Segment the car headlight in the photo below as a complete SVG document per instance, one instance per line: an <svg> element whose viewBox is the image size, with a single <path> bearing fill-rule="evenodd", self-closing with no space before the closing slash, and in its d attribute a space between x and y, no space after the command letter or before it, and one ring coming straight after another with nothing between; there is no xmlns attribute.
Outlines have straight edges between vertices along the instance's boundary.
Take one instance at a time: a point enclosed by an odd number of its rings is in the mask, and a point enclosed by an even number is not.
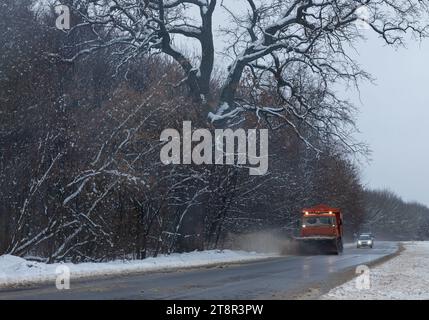
<svg viewBox="0 0 429 320"><path fill-rule="evenodd" d="M358 244L362 244L362 242L360 241L358 241Z"/></svg>
<svg viewBox="0 0 429 320"><path fill-rule="evenodd" d="M372 244L372 240L370 240L369 239L368 244Z"/></svg>

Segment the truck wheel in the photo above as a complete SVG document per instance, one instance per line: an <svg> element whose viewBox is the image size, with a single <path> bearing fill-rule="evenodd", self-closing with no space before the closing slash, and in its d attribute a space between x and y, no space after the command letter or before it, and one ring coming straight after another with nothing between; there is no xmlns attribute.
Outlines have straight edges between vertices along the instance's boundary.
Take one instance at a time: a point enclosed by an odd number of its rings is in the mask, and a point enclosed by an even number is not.
<svg viewBox="0 0 429 320"><path fill-rule="evenodd" d="M339 246L341 254L343 252L344 248L342 240L340 240Z"/></svg>
<svg viewBox="0 0 429 320"><path fill-rule="evenodd" d="M341 255L343 250L343 246L342 241L341 239L336 239L334 243L335 247L335 254L337 255Z"/></svg>

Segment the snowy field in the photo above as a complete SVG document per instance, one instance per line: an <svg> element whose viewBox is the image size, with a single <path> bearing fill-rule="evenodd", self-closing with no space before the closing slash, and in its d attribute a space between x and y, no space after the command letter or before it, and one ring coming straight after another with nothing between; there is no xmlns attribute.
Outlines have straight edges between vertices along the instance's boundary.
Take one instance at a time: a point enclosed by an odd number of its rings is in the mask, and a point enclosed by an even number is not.
<svg viewBox="0 0 429 320"><path fill-rule="evenodd" d="M195 267L226 263L242 262L268 258L277 256L274 254L263 254L252 252L224 250L211 250L208 251L166 255L155 258L149 258L142 260L123 260L104 263L57 264L48 264L30 261L15 256L7 255L0 256L0 287L4 287L29 284L55 280L57 268L65 265L70 268L71 278L75 278L95 276L122 274L137 272L160 271L190 267Z"/></svg>
<svg viewBox="0 0 429 320"><path fill-rule="evenodd" d="M429 242L404 242L405 250L401 252L398 256L388 261L369 270L369 282L365 282L363 278L356 278L328 292L320 299L342 299L365 300L378 300L382 299L391 300L401 299L424 300L429 299Z"/></svg>

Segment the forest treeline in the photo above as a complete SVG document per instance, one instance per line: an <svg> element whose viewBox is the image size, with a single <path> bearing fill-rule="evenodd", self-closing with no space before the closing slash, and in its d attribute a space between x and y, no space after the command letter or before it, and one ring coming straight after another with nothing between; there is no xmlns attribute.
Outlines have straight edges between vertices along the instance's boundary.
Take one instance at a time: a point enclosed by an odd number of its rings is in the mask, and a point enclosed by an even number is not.
<svg viewBox="0 0 429 320"><path fill-rule="evenodd" d="M165 253L218 248L226 245L227 236L278 228L287 236L292 236L302 208L321 203L342 208L344 213L346 236L351 238L353 234L368 228L384 236L399 239L428 237L429 209L417 204L406 204L390 193L364 190L353 156L334 142L330 144L316 136L310 136L309 140L321 153L310 147L289 125L270 131L269 172L263 176L249 176L247 168L237 166L195 165L162 165L159 155L162 144L158 138L165 127L181 130L182 121L191 120L194 127L208 127L207 118L198 111L198 104L180 84L183 73L170 59L156 55L145 55L128 61L126 67L118 69L112 61L117 56L109 48L72 62L62 61L55 53L74 50L71 45L78 40L54 28L53 18L31 9L32 0L4 0L0 6L0 187L0 254L37 257L47 262L68 261L101 261L124 257L143 258ZM252 128L268 127L250 115L242 126ZM211 82L212 91L219 94L219 84L214 78ZM258 96L260 105L271 103L268 96ZM74 37L86 38L84 31ZM242 95L252 94L244 87ZM216 93L210 99L216 100Z"/></svg>

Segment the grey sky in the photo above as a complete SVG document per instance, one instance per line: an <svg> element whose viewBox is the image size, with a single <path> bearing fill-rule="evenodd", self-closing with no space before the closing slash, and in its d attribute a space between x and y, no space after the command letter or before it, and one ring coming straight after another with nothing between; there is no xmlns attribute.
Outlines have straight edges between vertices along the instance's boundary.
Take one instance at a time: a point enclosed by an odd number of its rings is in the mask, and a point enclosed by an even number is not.
<svg viewBox="0 0 429 320"><path fill-rule="evenodd" d="M422 43L409 42L406 49L402 48L397 50L384 46L379 39L372 37L367 42L359 45L359 60L363 67L376 78L376 85L366 83L361 86L361 103L357 97L352 98L360 110L358 125L363 133L359 136L369 143L373 151L373 161L367 166L363 166L363 175L364 181L368 186L376 188L388 188L410 201L419 201L429 206L429 194L427 184L429 178L429 40Z"/></svg>
<svg viewBox="0 0 429 320"><path fill-rule="evenodd" d="M418 201L429 206L429 194L427 184L429 178L429 40L423 43L409 42L407 49L402 48L397 50L391 47L386 47L381 40L372 35L371 31L363 31L368 33L368 40L358 45L359 55L357 59L365 69L376 78L376 84L366 83L361 84L360 98L353 92L348 93L348 97L356 104L360 111L358 125L362 133L357 137L361 140L368 142L373 152L371 164L362 166L363 183L370 188L386 188L395 192L406 200L411 201ZM242 0L224 1L233 11L244 13L247 8L246 3ZM215 16L214 23L215 28L226 26L228 15L222 10L218 10ZM218 51L222 46L222 40L218 37L216 42Z"/></svg>

